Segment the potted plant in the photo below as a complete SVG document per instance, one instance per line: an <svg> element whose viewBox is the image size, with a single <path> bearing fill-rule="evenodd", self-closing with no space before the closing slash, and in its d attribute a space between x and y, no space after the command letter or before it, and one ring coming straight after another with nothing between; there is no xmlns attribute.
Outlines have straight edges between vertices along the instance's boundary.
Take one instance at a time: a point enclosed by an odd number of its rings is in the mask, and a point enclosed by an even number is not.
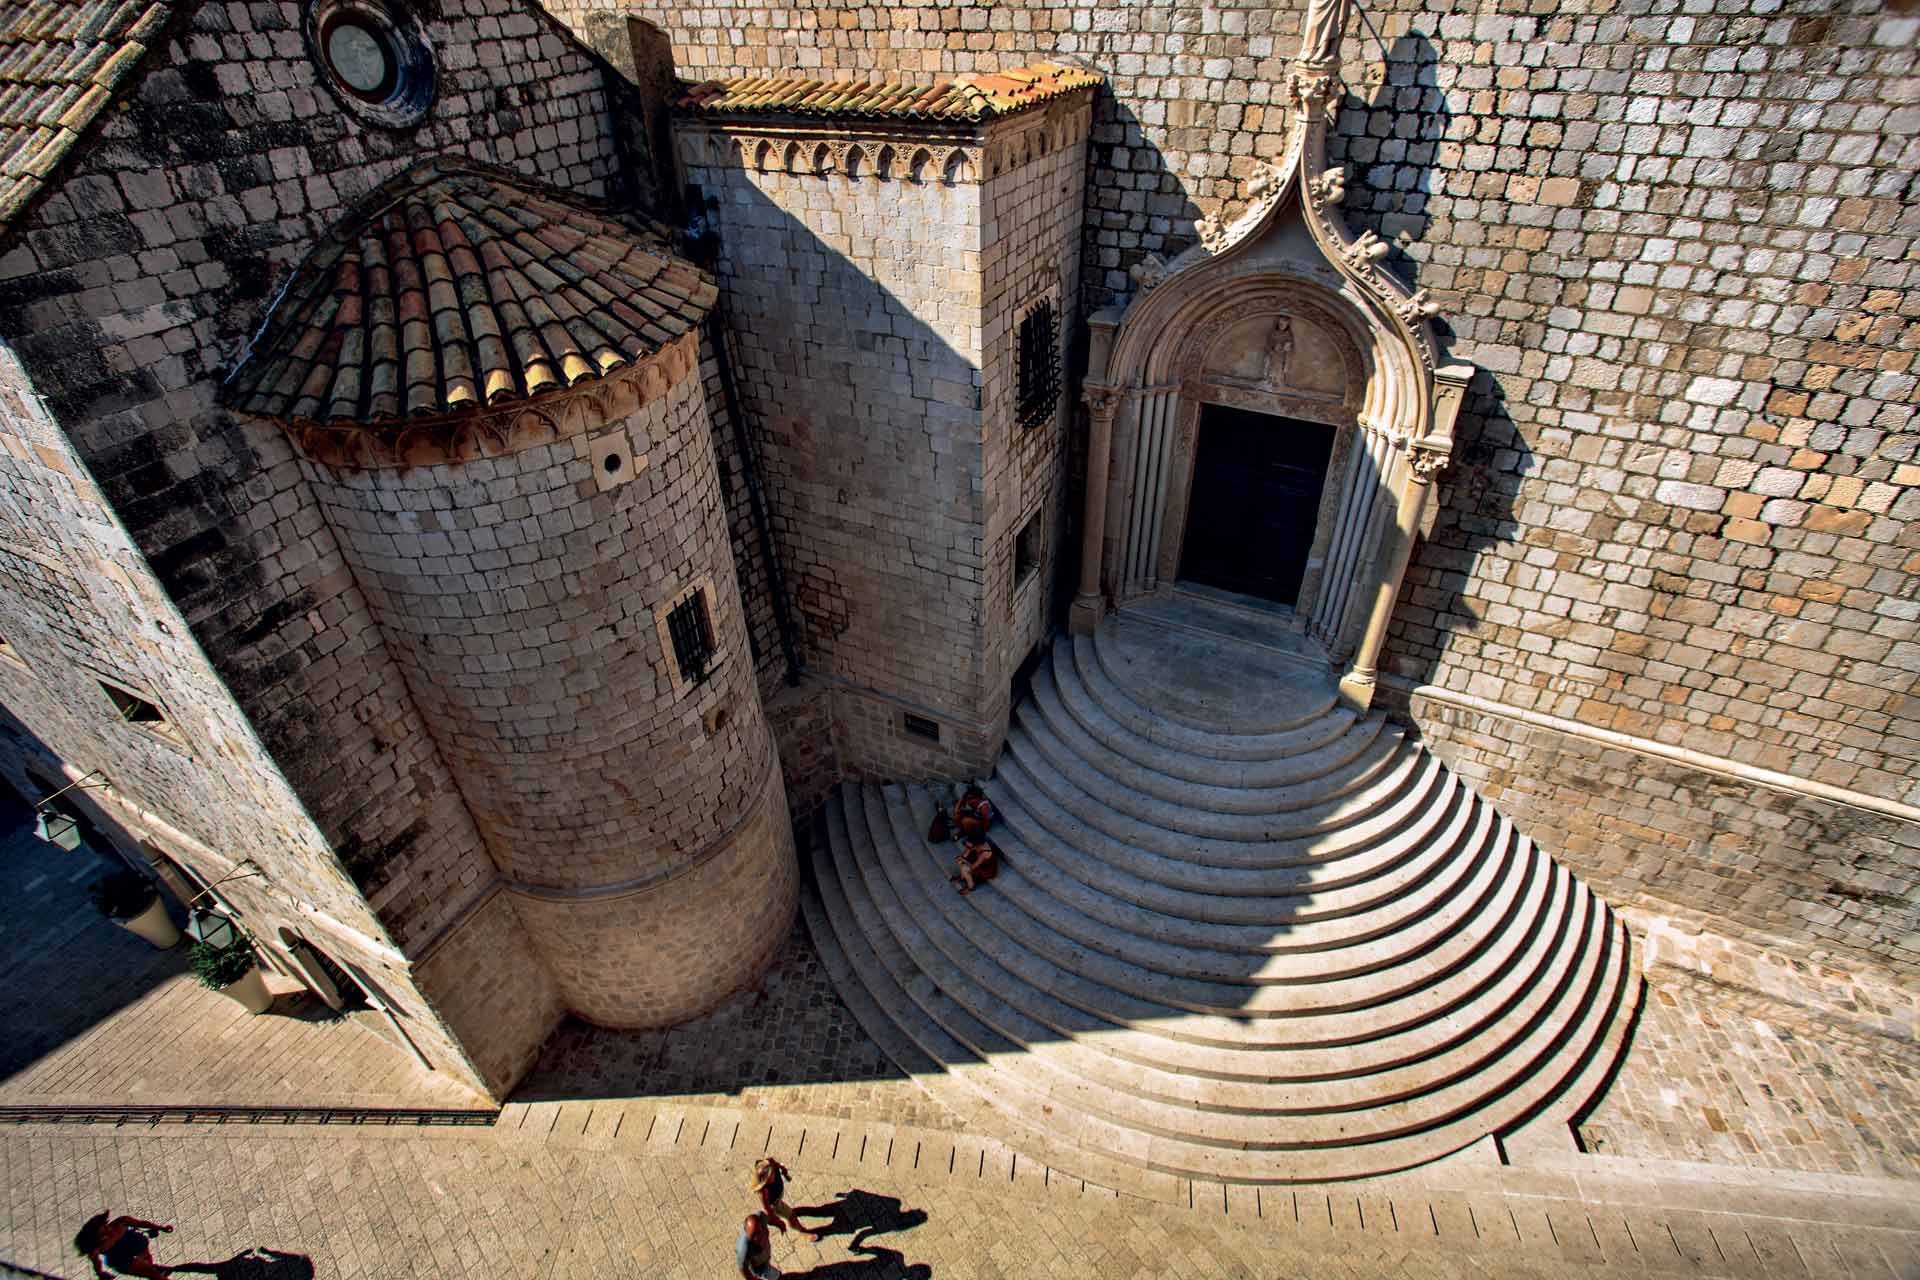
<svg viewBox="0 0 1920 1280"><path fill-rule="evenodd" d="M179 941L180 933L169 916L157 890L151 881L131 870L119 870L106 875L89 886L89 895L98 911L107 919L141 937L157 948L168 949Z"/></svg>
<svg viewBox="0 0 1920 1280"><path fill-rule="evenodd" d="M195 975L203 986L228 996L256 1015L268 1011L274 998L266 987L250 946L242 942L223 949L196 942L188 951L188 959Z"/></svg>

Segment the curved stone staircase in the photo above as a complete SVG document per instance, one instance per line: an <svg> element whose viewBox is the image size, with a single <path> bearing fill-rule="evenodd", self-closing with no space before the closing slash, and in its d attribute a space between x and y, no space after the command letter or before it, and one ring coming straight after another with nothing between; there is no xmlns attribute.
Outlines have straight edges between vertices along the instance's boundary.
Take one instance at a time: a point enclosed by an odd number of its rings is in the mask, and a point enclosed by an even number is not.
<svg viewBox="0 0 1920 1280"><path fill-rule="evenodd" d="M829 802L803 910L842 997L892 1058L952 1107L1029 1158L1113 1188L1165 1197L1179 1179L1278 1184L1380 1174L1438 1159L1495 1133L1560 1131L1601 1086L1619 1054L1639 988L1626 932L1608 908L1400 730L1336 706L1331 683L1248 645L1151 626L1121 615L1090 638L1061 639L1022 706L988 793L1002 813L993 836L1006 857L994 883L964 898L948 886L953 849L924 839L937 802L924 786L846 786Z"/></svg>

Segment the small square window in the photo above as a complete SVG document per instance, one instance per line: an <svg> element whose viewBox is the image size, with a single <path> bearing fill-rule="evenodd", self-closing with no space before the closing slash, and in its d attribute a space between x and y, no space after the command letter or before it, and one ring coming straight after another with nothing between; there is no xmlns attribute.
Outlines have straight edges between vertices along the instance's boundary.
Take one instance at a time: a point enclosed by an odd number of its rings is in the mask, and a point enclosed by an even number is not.
<svg viewBox="0 0 1920 1280"><path fill-rule="evenodd" d="M176 745L181 745L182 740L176 727L170 722L160 706L145 696L103 679L96 680L123 722L133 725Z"/></svg>
<svg viewBox="0 0 1920 1280"><path fill-rule="evenodd" d="M908 712L903 714L903 728L906 734L937 743L941 738L940 725L934 720Z"/></svg>
<svg viewBox="0 0 1920 1280"><path fill-rule="evenodd" d="M1036 427L1050 420L1058 401L1060 390L1060 361L1058 347L1058 318L1052 298L1046 298L1029 307L1020 320L1017 331L1017 422L1024 427Z"/></svg>
<svg viewBox="0 0 1920 1280"><path fill-rule="evenodd" d="M1036 511L1024 524L1016 536L1014 563L1014 586L1019 587L1039 569L1041 560L1042 512Z"/></svg>
<svg viewBox="0 0 1920 1280"><path fill-rule="evenodd" d="M704 681L709 672L715 652L714 636L703 592L695 590L670 610L667 617L667 628L673 647L675 660L684 678L693 683Z"/></svg>

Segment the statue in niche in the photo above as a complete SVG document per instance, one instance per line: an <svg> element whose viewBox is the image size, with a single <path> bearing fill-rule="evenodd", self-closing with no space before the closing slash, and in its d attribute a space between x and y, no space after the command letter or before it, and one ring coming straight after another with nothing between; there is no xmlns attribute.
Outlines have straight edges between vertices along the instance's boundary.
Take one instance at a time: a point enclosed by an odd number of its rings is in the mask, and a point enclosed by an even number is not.
<svg viewBox="0 0 1920 1280"><path fill-rule="evenodd" d="M1331 63L1337 60L1345 24L1351 0L1310 0L1306 15L1302 20L1300 49L1296 61L1307 63Z"/></svg>
<svg viewBox="0 0 1920 1280"><path fill-rule="evenodd" d="M1279 315L1274 318L1268 337L1259 380L1265 387L1276 388L1289 385L1289 376L1295 345L1290 317Z"/></svg>
<svg viewBox="0 0 1920 1280"><path fill-rule="evenodd" d="M1284 313L1249 317L1233 325L1214 340L1200 364L1201 378L1264 393L1340 398L1345 392L1347 380L1346 365L1337 347L1314 322Z"/></svg>

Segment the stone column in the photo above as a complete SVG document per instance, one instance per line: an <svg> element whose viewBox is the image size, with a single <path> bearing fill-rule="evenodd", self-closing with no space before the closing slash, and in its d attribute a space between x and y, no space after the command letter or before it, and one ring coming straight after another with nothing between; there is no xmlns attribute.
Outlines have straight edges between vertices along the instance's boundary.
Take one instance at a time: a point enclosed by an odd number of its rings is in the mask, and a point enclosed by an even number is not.
<svg viewBox="0 0 1920 1280"><path fill-rule="evenodd" d="M1449 453L1417 441L1410 446L1405 461L1405 482L1394 526L1380 550L1380 571L1365 629L1348 670L1338 684L1342 703L1361 713L1369 708L1376 686L1379 657L1406 569L1434 487L1433 480L1449 460Z"/></svg>
<svg viewBox="0 0 1920 1280"><path fill-rule="evenodd" d="M1087 477L1082 529L1080 582L1070 613L1069 626L1072 634L1091 634L1103 618L1104 604L1101 581L1114 417L1123 398L1121 389L1089 382L1082 391L1090 416Z"/></svg>

